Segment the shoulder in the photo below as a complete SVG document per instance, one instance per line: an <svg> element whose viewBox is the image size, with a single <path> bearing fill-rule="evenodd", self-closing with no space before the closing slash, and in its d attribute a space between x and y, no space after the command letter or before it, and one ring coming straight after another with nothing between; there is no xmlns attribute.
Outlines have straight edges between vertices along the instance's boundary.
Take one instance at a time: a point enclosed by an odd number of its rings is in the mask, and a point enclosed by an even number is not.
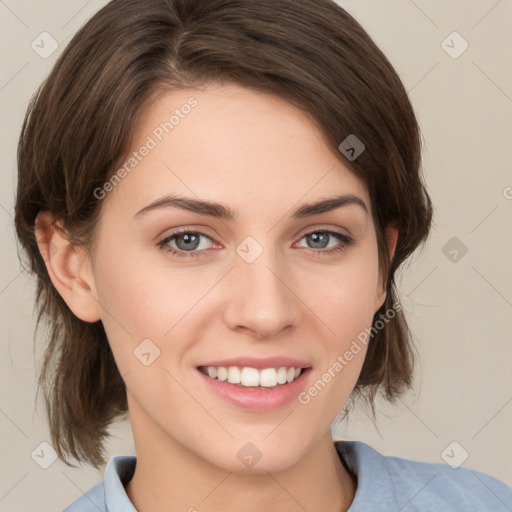
<svg viewBox="0 0 512 512"><path fill-rule="evenodd" d="M63 512L116 512L121 509L124 512L136 512L125 491L124 486L132 477L135 470L136 462L136 457L131 455L113 456L107 463L105 468L103 480L92 487L75 501L66 508Z"/></svg>
<svg viewBox="0 0 512 512"><path fill-rule="evenodd" d="M390 456L384 456L366 444L358 441L337 441L334 446L358 478L358 487L350 512L368 509L370 505L378 506L380 511L399 509L403 512L430 510L457 511L462 510L475 512L479 511L508 512L512 511L512 487L484 473L461 467L454 469L446 464L421 462Z"/></svg>
<svg viewBox="0 0 512 512"><path fill-rule="evenodd" d="M92 487L66 508L63 512L87 512L91 511L99 512L97 511L105 512L105 508L104 489L103 482L100 482Z"/></svg>

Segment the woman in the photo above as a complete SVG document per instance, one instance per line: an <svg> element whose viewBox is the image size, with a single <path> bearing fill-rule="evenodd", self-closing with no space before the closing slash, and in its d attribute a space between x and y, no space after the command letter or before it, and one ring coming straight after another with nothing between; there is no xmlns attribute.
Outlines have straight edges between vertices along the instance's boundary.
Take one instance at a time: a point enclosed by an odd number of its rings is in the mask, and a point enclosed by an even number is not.
<svg viewBox="0 0 512 512"><path fill-rule="evenodd" d="M279 510L508 510L512 505L512 488L486 475L465 469L384 457L363 442L332 442L330 424L349 399L359 396L372 405L378 391L392 401L412 384L413 354L410 336L393 280L396 270L428 236L433 209L420 174L421 141L416 118L403 86L388 60L354 19L330 0L172 0L114 0L97 13L74 37L29 108L20 140L16 229L37 279L39 312L50 321L50 339L40 380L44 388L53 442L59 457L103 465L103 441L112 420L129 413L137 455L109 459L103 481L66 509L70 511Z"/></svg>

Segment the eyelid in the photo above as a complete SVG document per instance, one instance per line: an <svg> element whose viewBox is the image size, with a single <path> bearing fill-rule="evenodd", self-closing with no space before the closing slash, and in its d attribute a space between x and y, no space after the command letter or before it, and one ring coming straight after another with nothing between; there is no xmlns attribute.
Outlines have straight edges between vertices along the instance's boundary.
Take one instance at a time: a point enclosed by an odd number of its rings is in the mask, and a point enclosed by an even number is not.
<svg viewBox="0 0 512 512"><path fill-rule="evenodd" d="M167 229L162 233L169 233L165 235L161 234L156 237L156 240L160 241L185 233L195 233L200 234L208 238L214 242L218 243L215 235L211 234L209 228L201 226L190 225L186 225L181 227Z"/></svg>
<svg viewBox="0 0 512 512"><path fill-rule="evenodd" d="M354 238L347 229L338 226L326 225L318 224L320 225L314 225L310 228L305 228L305 230L301 230L297 236L301 233L300 237L313 233L321 231L331 232L335 232L348 238Z"/></svg>

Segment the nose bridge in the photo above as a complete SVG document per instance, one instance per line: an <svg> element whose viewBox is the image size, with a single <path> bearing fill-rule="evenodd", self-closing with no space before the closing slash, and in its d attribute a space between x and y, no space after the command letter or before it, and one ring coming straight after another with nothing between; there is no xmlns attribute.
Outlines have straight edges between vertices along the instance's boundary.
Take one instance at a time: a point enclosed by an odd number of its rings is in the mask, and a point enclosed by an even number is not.
<svg viewBox="0 0 512 512"><path fill-rule="evenodd" d="M299 310L296 297L288 287L289 275L287 269L276 250L269 247L265 247L249 237L237 246L237 255L235 261L235 268L232 274L231 293L225 319L231 328L245 327L261 336L271 336L290 325L296 325L299 317Z"/></svg>

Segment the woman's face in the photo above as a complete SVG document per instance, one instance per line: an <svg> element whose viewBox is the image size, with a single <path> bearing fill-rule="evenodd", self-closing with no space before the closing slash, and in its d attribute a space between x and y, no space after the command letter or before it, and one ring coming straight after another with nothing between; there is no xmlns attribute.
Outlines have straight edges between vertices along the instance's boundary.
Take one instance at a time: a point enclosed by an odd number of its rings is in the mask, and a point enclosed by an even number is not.
<svg viewBox="0 0 512 512"><path fill-rule="evenodd" d="M148 107L138 123L125 170L117 181L96 194L104 202L96 249L92 259L93 291L115 358L126 385L136 444L180 447L216 465L232 471L276 471L289 468L330 432L330 424L350 396L362 366L367 347L359 341L359 351L350 348L360 333L371 326L373 316L384 300L378 269L377 245L367 189L328 148L310 118L283 100L233 85L213 85L203 90L192 89L169 93ZM349 195L348 199L314 208L306 206ZM235 383L239 376L247 386ZM202 373L209 365L211 376Z"/></svg>

